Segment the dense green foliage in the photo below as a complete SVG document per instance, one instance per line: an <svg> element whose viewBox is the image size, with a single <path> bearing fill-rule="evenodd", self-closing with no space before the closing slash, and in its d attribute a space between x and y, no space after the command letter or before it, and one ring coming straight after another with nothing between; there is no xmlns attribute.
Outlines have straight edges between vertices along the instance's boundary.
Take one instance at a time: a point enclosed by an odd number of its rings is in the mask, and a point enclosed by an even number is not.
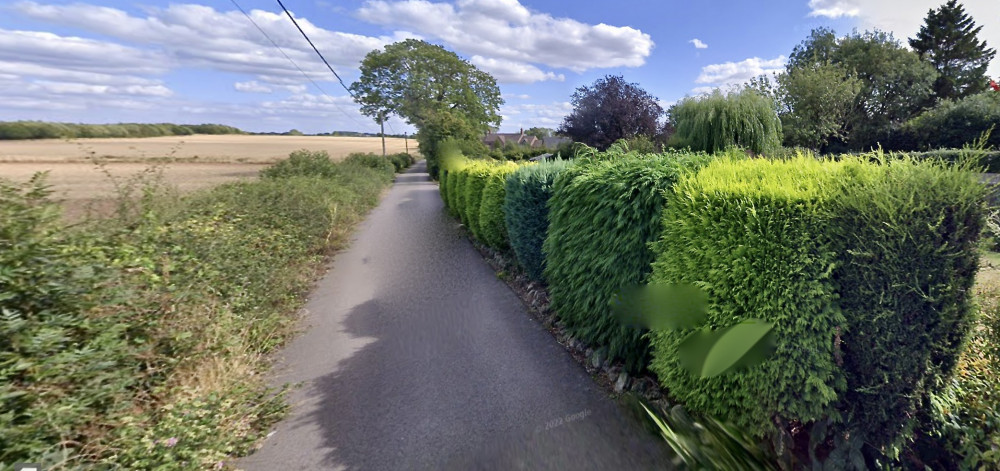
<svg viewBox="0 0 1000 471"><path fill-rule="evenodd" d="M825 151L845 149L867 151L889 140L898 127L921 112L927 105L933 94L932 86L937 76L933 66L905 47L890 34L878 31L858 32L838 38L831 29L819 28L812 31L809 37L791 52L785 74L799 69L830 65L839 68L845 80L856 77L860 83L860 89L846 118L844 132L838 136L829 135L829 145L820 149ZM808 113L817 113L814 108Z"/></svg>
<svg viewBox="0 0 1000 471"><path fill-rule="evenodd" d="M393 173L397 171L396 165L393 161L386 157L372 153L350 153L344 160L345 163L354 164L371 168L380 171L392 172Z"/></svg>
<svg viewBox="0 0 1000 471"><path fill-rule="evenodd" d="M505 199L503 208L505 223L511 246L519 263L531 279L541 281L543 277L544 257L542 251L548 228L548 204L555 178L571 164L569 160L560 160L521 167L506 179Z"/></svg>
<svg viewBox="0 0 1000 471"><path fill-rule="evenodd" d="M770 99L749 89L724 94L717 90L710 95L698 98L688 97L675 104L670 110L670 120L676 130L670 141L671 146L677 148L688 147L693 150L714 153L721 152L733 147L743 148L757 154L767 153L780 147L782 136L781 124Z"/></svg>
<svg viewBox="0 0 1000 471"><path fill-rule="evenodd" d="M468 228L476 239L481 239L480 225L479 220L483 190L492 171L495 163L491 161L472 161L461 171L465 173L466 177L463 189L464 196L462 199L463 208L460 215L462 221Z"/></svg>
<svg viewBox="0 0 1000 471"><path fill-rule="evenodd" d="M97 124L58 123L34 121L16 121L12 122L0 122L0 140L87 138L114 138L171 136L201 134L243 134L243 131L233 127L217 124L182 125L164 123L155 124L143 123Z"/></svg>
<svg viewBox="0 0 1000 471"><path fill-rule="evenodd" d="M992 130L988 144L994 148L1000 148L1000 92L990 91L966 97L957 101L946 100L907 123L897 135L895 140L889 144L891 148L904 149L918 149L922 150L944 148L958 148L975 143L982 134Z"/></svg>
<svg viewBox="0 0 1000 471"><path fill-rule="evenodd" d="M927 442L934 443L947 452L945 457L936 454L930 457L945 462L935 463L935 469L951 469L972 470L1000 468L1000 388L996 387L1000 374L1000 320L1000 299L997 292L991 290L985 293L985 304L956 370L956 374L946 391L932 398L930 410L921 431L924 438L923 447L933 449Z"/></svg>
<svg viewBox="0 0 1000 471"><path fill-rule="evenodd" d="M482 193L479 216L479 233L481 241L492 248L503 251L509 247L509 240L505 224L503 207L506 193L506 180L510 174L517 170L518 166L511 162L507 162L491 169Z"/></svg>
<svg viewBox="0 0 1000 471"><path fill-rule="evenodd" d="M392 115L398 116L417 127L421 152L427 160L429 172L432 178L437 178L438 162L441 157L438 145L449 138L469 143L477 143L480 136L492 126L500 125L499 107L504 103L494 77L444 48L418 39L407 39L368 53L360 65L361 75L350 87L364 114L380 122Z"/></svg>
<svg viewBox="0 0 1000 471"><path fill-rule="evenodd" d="M734 422L762 436L778 423L843 421L834 429L860 443L870 464L895 458L910 434L921 405L948 382L973 319L970 292L978 256L976 242L982 223L984 187L976 183L972 174L929 161L896 160L883 164L867 158L828 163L802 157L784 161L717 161L676 186L676 193L664 213L662 239L657 244L652 281L696 283L710 293L710 327L725 327L741 319L756 318L774 323L779 348L771 359L746 371L707 379L695 379L677 363L676 347L688 332L658 331L653 336L654 360L651 366L667 389L691 409Z"/></svg>
<svg viewBox="0 0 1000 471"><path fill-rule="evenodd" d="M632 372L642 370L648 361L648 345L641 328L622 325L612 312L610 304L614 295L624 288L644 282L654 256L648 245L657 238L661 230L660 213L665 203L665 193L684 173L695 169L709 160L707 155L666 153L659 155L631 154L612 159L595 159L579 163L566 169L556 177L550 201L549 228L543 249L546 259L544 275L549 284L552 307L571 333L581 340L597 347L606 347L611 358L621 359Z"/></svg>
<svg viewBox="0 0 1000 471"><path fill-rule="evenodd" d="M719 417L760 436L774 426L773 417L809 422L833 414L836 401L847 384L835 361L835 330L845 325L843 314L835 307L835 293L830 271L835 255L831 240L822 234L823 215L821 207L834 174L815 159L799 158L778 162L765 160L717 161L678 185L661 222L663 234L655 246L656 257L651 281L670 283L694 283L709 292L710 310L708 327L725 328L742 319L755 318L774 323L778 347L775 356L763 364L743 372L704 379L688 374L678 362L676 348L690 330L658 331L653 334L654 358L650 368L656 372L662 384L691 410Z"/></svg>
<svg viewBox="0 0 1000 471"><path fill-rule="evenodd" d="M987 90L987 81L986 70L996 51L977 38L983 26L976 26L972 18L965 12L964 7L955 0L950 0L935 10L930 10L915 38L909 39L909 44L915 52L933 65L939 74L934 83L935 100L958 99Z"/></svg>
<svg viewBox="0 0 1000 471"><path fill-rule="evenodd" d="M347 243L350 228L374 205L393 174L351 164L337 164L334 172L320 166L319 176L274 173L265 180L224 185L168 205L157 203L162 196L148 190L141 202L141 211L132 220L104 220L70 229L62 226L40 180L21 185L0 180L0 331L0 468L15 462L40 462L48 469L58 464L67 468L208 469L250 451L250 447L283 412L283 397L271 392L258 373L267 366L263 359L292 333L293 315L327 254Z"/></svg>
<svg viewBox="0 0 1000 471"><path fill-rule="evenodd" d="M851 432L864 437L867 444L891 455L909 434L913 419L930 393L938 393L951 377L974 317L972 287L979 260L978 237L984 223L985 186L979 185L971 174L948 169L938 163L901 160L882 165L877 177L842 179L842 187L833 207L833 236L840 246L834 278L848 325L844 334L844 367L849 385L844 399Z"/></svg>

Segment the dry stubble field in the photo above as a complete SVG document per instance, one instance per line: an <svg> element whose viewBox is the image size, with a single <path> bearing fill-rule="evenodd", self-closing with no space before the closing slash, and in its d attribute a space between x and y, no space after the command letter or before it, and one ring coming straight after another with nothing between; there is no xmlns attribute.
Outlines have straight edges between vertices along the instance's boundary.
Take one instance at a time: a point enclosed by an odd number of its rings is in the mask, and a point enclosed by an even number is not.
<svg viewBox="0 0 1000 471"><path fill-rule="evenodd" d="M63 201L69 219L79 219L90 207L99 212L106 211L114 194L114 185L108 173L120 179L136 175L153 168L161 172L163 182L184 192L205 188L231 181L256 178L261 169L299 149L324 150L337 160L352 152L381 152L381 139L368 137L209 135L196 135L147 138L0 141L0 177L20 182L28 180L36 172L49 171L47 181L52 187L55 198ZM388 153L403 152L407 146L402 138L386 138ZM416 141L410 139L409 146L411 153L416 153ZM95 164L95 160L103 163L101 167Z"/></svg>

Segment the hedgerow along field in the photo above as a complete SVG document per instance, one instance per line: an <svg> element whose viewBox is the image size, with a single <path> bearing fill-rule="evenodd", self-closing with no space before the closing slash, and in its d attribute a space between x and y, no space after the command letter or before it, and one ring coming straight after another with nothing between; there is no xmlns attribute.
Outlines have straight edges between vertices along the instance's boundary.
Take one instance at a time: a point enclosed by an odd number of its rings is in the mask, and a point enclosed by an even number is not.
<svg viewBox="0 0 1000 471"><path fill-rule="evenodd" d="M553 305L561 325L599 351L634 362L656 374L674 409L656 418L665 438L679 453L678 464L711 469L778 469L778 462L798 470L822 463L835 469L906 468L915 463L935 469L991 469L1000 462L1000 396L1000 349L988 339L998 331L997 286L972 289L981 255L987 191L971 166L876 153L837 161L805 155L779 159L750 159L733 152L714 156L678 154L642 155L617 149L567 163L526 164L506 175L507 244L532 278L547 280L550 293L566 299ZM693 283L709 295L708 324L684 331L640 331L613 318L605 292L622 292L635 282ZM701 379L679 360L678 343L694 334L718 340L739 321L763 320L772 324L777 347L765 362ZM469 181L498 164L479 159L442 159L442 197L450 213L473 226ZM683 171L662 172L686 161L701 161ZM538 261L539 230L547 232ZM545 218L528 224L524 218ZM471 226L470 236L482 238ZM642 191L661 185L659 192Z"/></svg>
<svg viewBox="0 0 1000 471"><path fill-rule="evenodd" d="M51 200L42 175L21 183L0 179L0 302L0 463L0 470L19 462L40 462L45 469L223 469L231 459L245 454L286 408L283 392L266 385L267 356L292 334L296 312L329 254L345 246L352 229L377 202L397 171L414 162L406 156L355 155L336 163L324 152L300 151L264 170L259 181L235 182L183 196L159 193L158 187L143 187L138 202L126 194L116 217L67 226L59 220L59 206Z"/></svg>

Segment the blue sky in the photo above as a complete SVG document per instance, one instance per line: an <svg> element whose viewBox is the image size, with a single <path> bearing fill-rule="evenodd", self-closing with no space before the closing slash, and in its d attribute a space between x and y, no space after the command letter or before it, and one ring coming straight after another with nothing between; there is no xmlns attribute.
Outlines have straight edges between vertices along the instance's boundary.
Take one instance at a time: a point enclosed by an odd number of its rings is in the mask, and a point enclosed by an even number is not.
<svg viewBox="0 0 1000 471"><path fill-rule="evenodd" d="M504 132L535 126L557 127L572 109L569 101L574 90L608 74L619 74L657 96L665 106L685 96L741 83L756 75L779 70L791 51L815 27L828 26L840 33L875 28L889 31L902 41L916 33L927 12L945 0L818 0L659 2L641 1L465 0L282 0L348 85L358 77L358 64L368 51L405 38L418 38L442 45L496 77L507 104L501 108ZM224 123L252 131L286 131L293 128L309 133L337 130L378 131L372 120L359 114L356 106L280 10L276 0L235 0L320 88L311 84L229 0L133 1L119 0L89 1L17 0L0 5L0 121L24 119L89 123L130 122ZM966 9L982 27L981 38L1000 50L1000 3L995 0L965 0ZM415 130L397 118L389 124L395 133ZM1000 79L1000 60L995 60L988 72Z"/></svg>

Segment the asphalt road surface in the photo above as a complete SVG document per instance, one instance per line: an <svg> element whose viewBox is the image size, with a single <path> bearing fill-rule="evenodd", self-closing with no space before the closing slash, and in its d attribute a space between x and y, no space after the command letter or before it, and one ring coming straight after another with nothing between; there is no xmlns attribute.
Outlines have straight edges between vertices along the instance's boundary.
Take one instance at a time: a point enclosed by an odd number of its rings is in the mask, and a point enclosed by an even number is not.
<svg viewBox="0 0 1000 471"><path fill-rule="evenodd" d="M429 180L424 161L399 177L391 191L358 230L349 250L339 254L307 304L302 333L283 351L275 382L302 383L292 396L293 409L259 451L236 464L245 470L440 470L506 469L624 470L669 468L667 450L660 439L646 432L594 383L583 368L527 313L517 297L497 277L443 209L436 184Z"/></svg>

